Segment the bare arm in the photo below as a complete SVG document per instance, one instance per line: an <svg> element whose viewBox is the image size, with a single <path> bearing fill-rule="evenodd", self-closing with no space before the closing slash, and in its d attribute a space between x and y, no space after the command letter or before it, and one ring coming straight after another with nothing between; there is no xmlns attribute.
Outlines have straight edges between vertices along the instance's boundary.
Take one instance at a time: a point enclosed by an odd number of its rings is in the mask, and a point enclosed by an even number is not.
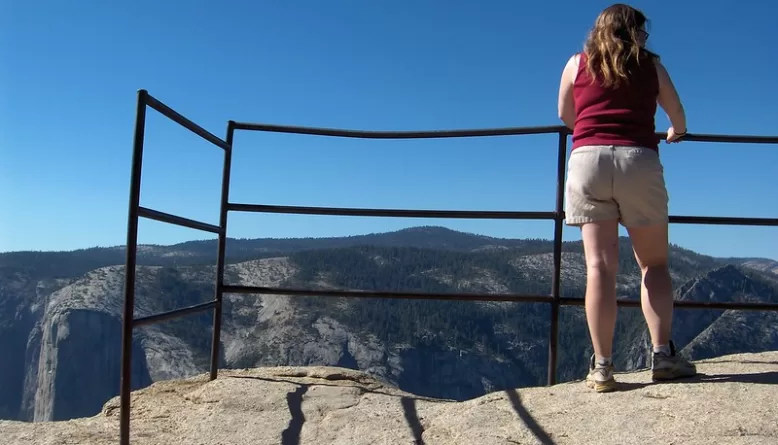
<svg viewBox="0 0 778 445"><path fill-rule="evenodd" d="M576 117L573 93L573 84L575 75L577 71L577 65L576 56L572 56L568 61L563 71L560 81L558 100L558 116L568 128L573 129Z"/></svg>
<svg viewBox="0 0 778 445"><path fill-rule="evenodd" d="M686 133L686 118L684 109L673 83L665 67L658 61L655 62L659 83L659 92L657 102L667 115L675 133Z"/></svg>

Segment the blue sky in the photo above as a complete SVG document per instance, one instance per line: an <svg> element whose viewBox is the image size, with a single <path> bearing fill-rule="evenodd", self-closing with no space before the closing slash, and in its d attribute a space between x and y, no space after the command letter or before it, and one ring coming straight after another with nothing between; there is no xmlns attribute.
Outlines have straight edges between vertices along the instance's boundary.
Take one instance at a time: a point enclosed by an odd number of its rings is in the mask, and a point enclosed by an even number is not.
<svg viewBox="0 0 778 445"><path fill-rule="evenodd" d="M32 1L2 2L0 36L5 61L0 69L0 161L0 250L59 250L124 244L136 92L140 87L221 137L229 120L362 129L400 130L514 126L557 125L556 100L559 76L567 58L578 50L597 13L611 2L423 1L304 1L160 2ZM231 201L295 205L494 210L551 210L554 206L556 137L552 135L453 140L376 141L240 132L236 134ZM778 121L774 22L778 7L770 2L689 1L673 3L635 1L651 19L649 46L662 55L684 101L692 133L776 134ZM673 214L777 217L778 196L775 192L776 146L685 143L661 147ZM149 110L141 204L154 209L217 223L222 151ZM243 214L230 213L229 237L343 236L427 224L506 237L553 237L552 222L349 218ZM672 225L670 241L707 254L778 258L778 228ZM142 220L139 242L166 244L211 236L194 231ZM565 227L565 239L579 239L578 230ZM668 121L660 111L657 129L664 130Z"/></svg>

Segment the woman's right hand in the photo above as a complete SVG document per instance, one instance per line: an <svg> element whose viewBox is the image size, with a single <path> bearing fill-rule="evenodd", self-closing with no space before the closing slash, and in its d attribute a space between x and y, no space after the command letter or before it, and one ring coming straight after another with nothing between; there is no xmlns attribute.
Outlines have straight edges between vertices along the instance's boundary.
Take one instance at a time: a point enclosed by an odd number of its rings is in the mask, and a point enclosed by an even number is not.
<svg viewBox="0 0 778 445"><path fill-rule="evenodd" d="M666 139L667 143L679 142L681 138L687 134L685 130L683 133L676 133L676 132L672 126L668 129L667 133L667 137Z"/></svg>

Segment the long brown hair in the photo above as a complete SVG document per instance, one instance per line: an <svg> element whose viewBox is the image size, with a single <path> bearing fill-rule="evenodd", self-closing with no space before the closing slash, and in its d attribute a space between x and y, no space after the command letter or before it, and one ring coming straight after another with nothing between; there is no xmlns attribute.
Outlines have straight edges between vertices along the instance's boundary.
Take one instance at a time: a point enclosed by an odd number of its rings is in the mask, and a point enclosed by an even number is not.
<svg viewBox="0 0 778 445"><path fill-rule="evenodd" d="M653 58L659 57L641 46L639 36L648 21L645 15L640 11L630 6L623 4L614 4L601 12L588 36L584 48L587 59L586 67L592 79L599 79L604 87L618 87L622 82L629 83L629 77L631 61L638 63L648 55Z"/></svg>

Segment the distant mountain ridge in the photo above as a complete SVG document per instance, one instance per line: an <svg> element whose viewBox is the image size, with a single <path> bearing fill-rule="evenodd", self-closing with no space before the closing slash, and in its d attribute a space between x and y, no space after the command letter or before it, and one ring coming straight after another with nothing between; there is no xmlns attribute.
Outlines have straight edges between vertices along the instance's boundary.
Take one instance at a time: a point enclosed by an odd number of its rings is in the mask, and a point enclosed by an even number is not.
<svg viewBox="0 0 778 445"><path fill-rule="evenodd" d="M390 232L338 237L312 238L260 238L254 239L228 238L226 256L228 263L275 256L303 250L351 247L365 245L384 247L410 247L462 251L498 247L521 249L527 252L545 252L553 245L552 240L499 238L458 231L439 226L417 226ZM125 246L114 246L52 252L44 251L24 251L0 253L0 268L23 269L37 276L75 277L100 267L125 263ZM198 240L169 245L138 245L137 261L139 265L181 266L215 264L217 240ZM719 264L739 264L778 275L778 261L764 258L716 258L698 254L692 251L673 245L672 250L692 262L700 262L709 267ZM565 241L562 250L582 252L581 241ZM630 245L628 238L622 236L619 243Z"/></svg>

